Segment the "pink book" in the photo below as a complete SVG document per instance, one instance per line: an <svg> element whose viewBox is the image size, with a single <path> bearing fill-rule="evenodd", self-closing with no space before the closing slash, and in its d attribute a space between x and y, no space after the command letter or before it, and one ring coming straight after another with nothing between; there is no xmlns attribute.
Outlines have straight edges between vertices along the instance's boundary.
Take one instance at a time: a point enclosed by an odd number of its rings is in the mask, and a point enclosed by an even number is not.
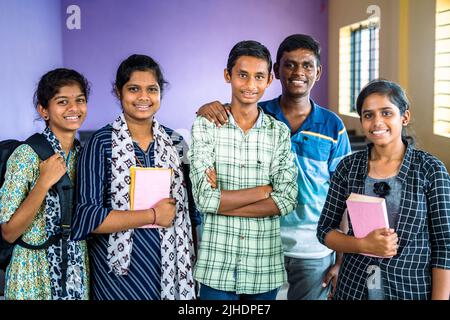
<svg viewBox="0 0 450 320"><path fill-rule="evenodd" d="M159 201L164 198L169 198L170 194L170 190L172 171L171 169L155 168L151 168L131 167L130 170L131 181L130 186L130 210L143 210L151 208ZM149 224L139 228L152 228L159 227L161 226Z"/></svg>
<svg viewBox="0 0 450 320"><path fill-rule="evenodd" d="M352 226L354 234L356 238L363 238L375 229L384 228L389 228L389 224L385 200L384 198L369 196L353 193L352 192L346 202L349 216ZM371 254L363 254L368 256L379 257Z"/></svg>

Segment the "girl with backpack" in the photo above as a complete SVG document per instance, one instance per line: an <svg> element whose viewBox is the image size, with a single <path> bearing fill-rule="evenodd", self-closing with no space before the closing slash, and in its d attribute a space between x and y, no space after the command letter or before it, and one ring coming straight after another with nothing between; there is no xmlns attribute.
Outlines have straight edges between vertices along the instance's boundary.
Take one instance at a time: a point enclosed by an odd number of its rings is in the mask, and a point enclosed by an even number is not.
<svg viewBox="0 0 450 320"><path fill-rule="evenodd" d="M22 144L14 150L7 162L5 180L0 190L0 219L2 238L12 244L19 239L25 243L34 246L42 245L48 239L62 232L61 214L65 205L57 192L51 188L67 173L73 183L75 182L76 166L81 147L79 142L74 137L86 117L89 86L84 76L73 70L60 68L53 70L43 75L38 84L33 101L40 117L45 120L46 127L42 134L51 146L55 153L45 161L40 161L38 154L27 144ZM11 259L6 271L5 299L16 300L58 300L89 299L89 273L87 247L85 241L72 241L69 235L67 243L60 238L45 249L36 250L27 248L19 244L14 246ZM62 266L62 260L67 260L67 269Z"/></svg>

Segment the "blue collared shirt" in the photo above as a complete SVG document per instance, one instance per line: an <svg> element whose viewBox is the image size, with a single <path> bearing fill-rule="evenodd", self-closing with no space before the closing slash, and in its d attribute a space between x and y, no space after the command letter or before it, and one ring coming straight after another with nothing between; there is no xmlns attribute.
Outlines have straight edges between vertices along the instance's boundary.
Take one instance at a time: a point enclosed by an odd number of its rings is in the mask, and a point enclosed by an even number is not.
<svg viewBox="0 0 450 320"><path fill-rule="evenodd" d="M341 119L334 113L318 105L311 100L312 110L301 126L296 132L292 132L290 125L283 113L279 103L280 97L272 100L259 103L260 107L268 114L285 123L291 130L292 149L296 156L295 162L299 170L297 181L298 188L297 205L296 209L289 214L281 218L281 233L284 252L286 256L297 258L321 258L330 254L331 250L319 243L316 237L317 224L328 192L331 176L340 160L351 152L350 144L345 127Z"/></svg>

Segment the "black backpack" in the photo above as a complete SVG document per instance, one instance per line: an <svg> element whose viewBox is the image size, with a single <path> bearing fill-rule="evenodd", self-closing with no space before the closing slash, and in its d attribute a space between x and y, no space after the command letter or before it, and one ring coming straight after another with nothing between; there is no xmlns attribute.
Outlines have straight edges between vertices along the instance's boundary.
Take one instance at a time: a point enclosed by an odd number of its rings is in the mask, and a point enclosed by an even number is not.
<svg viewBox="0 0 450 320"><path fill-rule="evenodd" d="M20 238L13 243L6 242L0 232L0 269L5 270L11 259L12 252L15 245L19 245L28 249L35 250L45 249L62 239L61 264L62 285L63 295L66 294L67 258L67 242L70 236L73 205L73 198L74 188L67 173L51 188L57 193L59 197L61 208L61 233L51 236L42 244L38 246L31 245L25 242ZM6 140L0 142L0 188L3 184L6 171L7 161L10 156L16 148L22 144L28 144L38 155L41 160L46 160L55 153L49 142L43 135L36 133L23 142L15 140Z"/></svg>

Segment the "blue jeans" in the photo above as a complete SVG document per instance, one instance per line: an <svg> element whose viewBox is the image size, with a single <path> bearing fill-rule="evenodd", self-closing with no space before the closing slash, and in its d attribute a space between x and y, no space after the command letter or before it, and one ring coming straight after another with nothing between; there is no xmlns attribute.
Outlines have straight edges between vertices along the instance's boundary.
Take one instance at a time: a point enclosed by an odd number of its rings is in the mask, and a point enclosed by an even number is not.
<svg viewBox="0 0 450 320"><path fill-rule="evenodd" d="M326 257L315 259L303 259L293 258L285 256L285 265L288 277L289 286L287 296L287 300L326 300L331 286L331 284L325 288L322 287L323 280L328 271L329 267L334 264L334 253L332 253Z"/></svg>
<svg viewBox="0 0 450 320"><path fill-rule="evenodd" d="M382 276L379 266L375 265L369 265L367 269L367 273L369 273L369 278L368 276L367 283L368 293L367 300L385 300L384 286L384 282Z"/></svg>
<svg viewBox="0 0 450 320"><path fill-rule="evenodd" d="M200 284L199 300L275 300L278 292L279 288L277 288L267 292L256 294L238 294L235 292L224 291L215 289L203 284Z"/></svg>

